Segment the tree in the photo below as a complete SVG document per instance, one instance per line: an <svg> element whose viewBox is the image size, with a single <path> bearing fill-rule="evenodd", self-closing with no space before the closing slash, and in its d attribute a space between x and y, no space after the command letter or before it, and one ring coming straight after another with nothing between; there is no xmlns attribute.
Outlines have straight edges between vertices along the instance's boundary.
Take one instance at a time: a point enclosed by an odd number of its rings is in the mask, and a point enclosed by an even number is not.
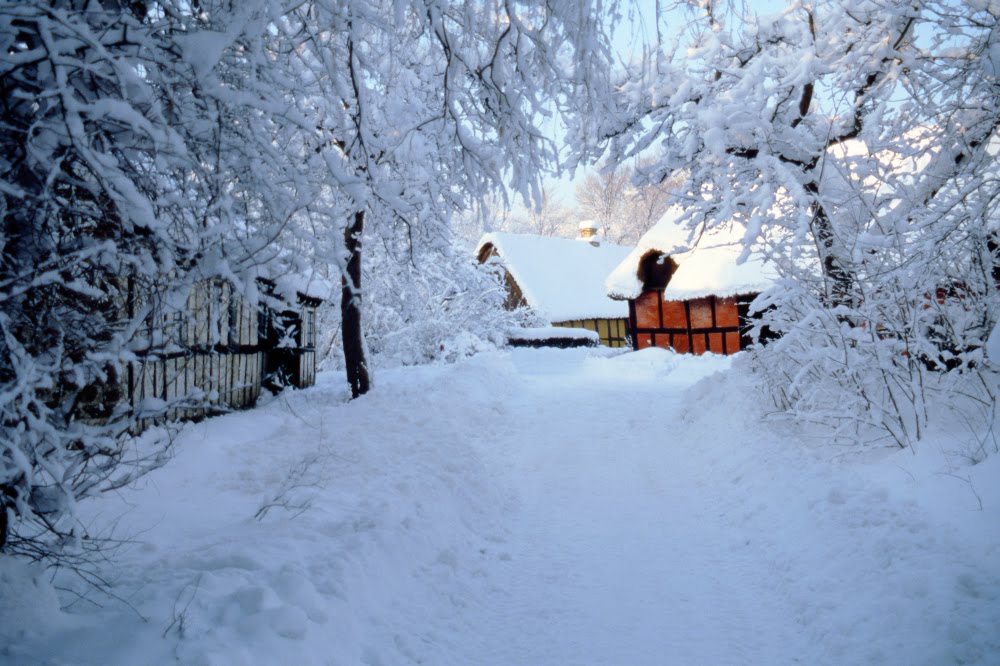
<svg viewBox="0 0 1000 666"><path fill-rule="evenodd" d="M539 118L554 112L589 113L599 111L609 49L596 20L603 6L571 3L542 8L505 2L270 0L241 4L230 0L0 0L0 39L5 57L0 64L0 306L0 550L37 557L67 558L60 544L90 545L72 511L76 501L126 483L165 460L164 446L139 456L129 433L139 418L162 417L172 406L152 399L132 409L118 395L124 364L175 349L182 342L177 324L195 284L225 278L252 297L258 271L312 266L343 279L343 339L352 393L363 394L370 374L363 335L362 243L406 241L413 266L447 247L450 215L507 181L526 199L540 200L539 171L556 160L557 148L538 129Z"/></svg>
<svg viewBox="0 0 1000 666"><path fill-rule="evenodd" d="M577 186L576 194L577 204L583 217L592 219L600 225L609 239L616 243L622 240L621 228L628 223L628 194L632 173L628 167L618 166L612 169L606 166L596 174L589 174L581 184Z"/></svg>
<svg viewBox="0 0 1000 666"><path fill-rule="evenodd" d="M680 178L675 177L664 180L650 182L643 169L651 163L647 160L643 160L632 176L633 186L629 191L627 211L624 224L620 225L619 244L635 245L642 236L660 220L667 211L673 191L680 183Z"/></svg>
<svg viewBox="0 0 1000 666"><path fill-rule="evenodd" d="M345 252L335 258L344 275L342 332L346 364L354 397L366 392L371 370L358 322L363 296L360 267L362 230L369 227L375 236L390 235L400 225L406 228L414 253L448 242L448 221L453 213L496 191L506 181L525 198L540 203L544 198L538 179L542 169L556 162L558 148L537 129L539 120L554 110L568 114L589 113L605 102L599 94L609 51L596 19L601 9L568 3L543 7L488 1L469 6L463 2L341 2L313 0L297 7L285 19L287 33L296 36L302 70L308 72L311 100L318 114L316 146L330 181L335 184L337 205L346 220Z"/></svg>
<svg viewBox="0 0 1000 666"><path fill-rule="evenodd" d="M858 0L851 2L791 2L779 15L759 18L718 3L698 3L675 36L622 77L619 110L591 135L609 147L616 162L656 146L662 153L650 170L655 179L680 174L684 180L676 199L685 209L685 223L695 230L740 223L746 245L767 253L784 277L779 286L758 300L769 326L784 333L780 342L758 352L759 367L768 375L774 399L786 410L810 413L851 426L874 425L903 445L920 436L926 419L926 391L950 381L964 382L981 365L982 331L998 314L987 233L996 225L996 161L987 148L996 137L1000 104L996 57L998 34L996 8L941 1ZM666 23L685 9L676 8L658 18Z"/></svg>
<svg viewBox="0 0 1000 666"><path fill-rule="evenodd" d="M505 343L505 330L525 323L530 313L525 309L510 311L503 308L507 295L502 276L494 265L478 265L471 250L449 246L413 253L404 229L400 228L394 239L382 238L367 245L364 281L367 298L363 334L374 361L381 367L421 364L439 360L451 361ZM332 365L339 363L339 353L327 356L327 364ZM334 352L339 352L340 340L334 339Z"/></svg>
<svg viewBox="0 0 1000 666"><path fill-rule="evenodd" d="M620 163L613 170L606 166L596 174L590 174L577 188L576 197L583 217L598 221L609 241L630 246L636 244L643 234L657 222L667 210L671 190L676 184L675 179L664 182L649 182L643 169L650 164L650 160L642 160L638 169Z"/></svg>
<svg viewBox="0 0 1000 666"><path fill-rule="evenodd" d="M304 128L285 98L278 69L260 65L275 62L274 35L260 27L270 14L199 2L132 2L80 0L0 2L0 38L5 56L0 66L0 217L0 551L78 563L61 545L74 545L77 553L98 545L75 519L74 506L79 500L123 485L166 460L166 444L139 451L129 433L139 418L155 418L174 406L151 400L135 407L120 404L124 365L140 357L159 354L179 344L172 318L182 312L194 284L216 277L248 284L265 250L310 195L294 156L274 148L291 142Z"/></svg>
<svg viewBox="0 0 1000 666"><path fill-rule="evenodd" d="M459 214L453 221L453 228L456 234L465 244L474 248L483 235L495 231L535 234L545 236L555 236L572 237L577 233L577 217L572 209L565 207L560 198L554 194L550 188L543 185L540 190L540 199L525 206L517 206L512 210L506 205L500 196L490 195L480 202L470 202L471 208Z"/></svg>
<svg viewBox="0 0 1000 666"><path fill-rule="evenodd" d="M452 233L456 240L471 253L484 234L496 231L513 230L513 223L511 213L500 196L491 193L481 200L470 202L469 207L452 217Z"/></svg>
<svg viewBox="0 0 1000 666"><path fill-rule="evenodd" d="M560 200L552 194L550 189L542 186L540 199L532 206L528 206L523 215L514 218L510 224L511 230L545 236L575 236L577 231L572 212L561 204Z"/></svg>

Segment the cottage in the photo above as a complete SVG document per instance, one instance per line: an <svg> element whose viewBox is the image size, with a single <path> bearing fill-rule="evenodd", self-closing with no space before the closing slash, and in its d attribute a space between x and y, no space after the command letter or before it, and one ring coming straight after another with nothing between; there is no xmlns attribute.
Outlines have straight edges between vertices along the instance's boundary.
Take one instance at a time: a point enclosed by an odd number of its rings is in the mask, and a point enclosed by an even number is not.
<svg viewBox="0 0 1000 666"><path fill-rule="evenodd" d="M639 241L638 245L615 269L607 279L606 285L610 298L628 302L630 331L634 350L655 346L673 349L681 353L704 353L733 354L750 344L747 332L751 319L750 304L757 295L772 284L775 277L773 270L757 254L751 254L743 263L739 261L742 250L740 229L704 234L692 247L687 244L687 234L681 231L676 222L681 211L673 209Z"/></svg>
<svg viewBox="0 0 1000 666"><path fill-rule="evenodd" d="M507 307L513 308L525 305L557 327L584 328L598 333L602 345L613 347L626 347L628 307L626 303L609 298L603 283L609 272L624 260L632 249L602 242L593 223L583 223L578 240L535 235L497 232L484 235L476 249L479 262L495 262L503 267L508 292Z"/></svg>
<svg viewBox="0 0 1000 666"><path fill-rule="evenodd" d="M257 279L259 303L255 306L228 281L215 279L199 282L191 289L185 304L153 308L147 319L146 328L133 347L134 360L126 365L121 381L121 394L114 398L136 412L140 429L149 423L143 414L161 412L164 405L172 407L165 417L171 419L195 418L211 411L246 408L255 405L263 387L276 388L283 386L307 387L314 383L316 367L316 308L322 301L315 289L290 287L289 279ZM185 396L200 397L185 405Z"/></svg>

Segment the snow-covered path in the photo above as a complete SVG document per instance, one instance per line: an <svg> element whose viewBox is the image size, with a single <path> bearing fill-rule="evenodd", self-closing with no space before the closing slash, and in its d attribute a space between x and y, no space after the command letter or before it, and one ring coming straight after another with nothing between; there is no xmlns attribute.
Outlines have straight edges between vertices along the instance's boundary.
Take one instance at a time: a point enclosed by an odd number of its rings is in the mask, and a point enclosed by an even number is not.
<svg viewBox="0 0 1000 666"><path fill-rule="evenodd" d="M697 462L683 455L670 455L672 425L680 421L684 391L704 373L697 371L666 377L652 386L640 370L638 379L593 373L585 384L554 355L551 366L532 356L519 367L526 380L515 422L495 440L496 464L504 466L519 499L509 547L510 557L497 573L495 604L482 623L487 640L483 654L469 655L470 663L607 664L790 663L803 652L788 624L791 613L758 574L759 563L741 554L722 519L713 489L704 484Z"/></svg>
<svg viewBox="0 0 1000 666"><path fill-rule="evenodd" d="M340 377L326 376L314 389L289 393L257 409L185 426L173 461L129 491L84 506L95 531L112 524L137 542L100 571L137 612L91 591L67 613L59 613L49 578L0 558L0 664L274 664L516 666L708 664L1000 664L1000 454L972 467L941 454L962 444L954 435L926 442L919 452L837 447L804 425L764 426L747 376L713 374L729 367L729 359L680 357L657 348L629 354L581 350L522 350L483 355L457 363L383 372L373 393L347 404Z"/></svg>

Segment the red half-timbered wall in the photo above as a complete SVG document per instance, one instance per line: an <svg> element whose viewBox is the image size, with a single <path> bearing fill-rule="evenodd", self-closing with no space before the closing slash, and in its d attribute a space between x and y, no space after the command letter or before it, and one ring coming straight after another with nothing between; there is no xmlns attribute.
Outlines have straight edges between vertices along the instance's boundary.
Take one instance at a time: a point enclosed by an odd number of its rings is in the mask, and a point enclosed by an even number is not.
<svg viewBox="0 0 1000 666"><path fill-rule="evenodd" d="M750 303L757 294L720 298L712 296L684 301L664 301L660 290L648 290L629 302L630 313L629 322L635 350L654 346L673 349L680 353L702 354L706 352L721 354L733 354L747 346L750 342L745 333Z"/></svg>

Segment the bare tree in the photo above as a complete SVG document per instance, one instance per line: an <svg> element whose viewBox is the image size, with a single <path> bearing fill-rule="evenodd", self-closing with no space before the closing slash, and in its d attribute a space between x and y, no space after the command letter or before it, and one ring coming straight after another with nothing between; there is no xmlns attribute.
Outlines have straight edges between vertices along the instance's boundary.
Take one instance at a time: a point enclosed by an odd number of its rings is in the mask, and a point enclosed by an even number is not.
<svg viewBox="0 0 1000 666"><path fill-rule="evenodd" d="M658 222L666 212L671 202L671 198L675 191L681 184L683 180L678 174L665 179L651 178L644 170L654 164L651 160L643 160L632 175L632 185L628 191L626 216L621 224L617 242L628 245L636 244L643 234Z"/></svg>
<svg viewBox="0 0 1000 666"><path fill-rule="evenodd" d="M519 216L512 221L510 225L511 229L544 236L573 236L576 232L572 212L561 204L560 199L552 194L550 188L542 187L541 196L534 206L528 207L523 216Z"/></svg>
<svg viewBox="0 0 1000 666"><path fill-rule="evenodd" d="M577 187L576 196L582 217L593 219L599 223L610 242L626 245L634 245L665 213L669 204L671 190L678 185L677 178L660 181L649 179L642 168L650 161L644 160L638 169L622 164L611 170L604 169L595 174L591 174Z"/></svg>
<svg viewBox="0 0 1000 666"><path fill-rule="evenodd" d="M613 242L620 242L627 234L623 228L628 222L628 192L631 185L632 171L628 166L616 166L610 169L607 166L595 173L588 174L584 181L576 187L576 197L581 217L591 219L598 223L609 240Z"/></svg>
<svg viewBox="0 0 1000 666"><path fill-rule="evenodd" d="M457 240L470 251L477 244L484 234L496 231L513 230L511 210L498 194L489 194L481 199L472 201L467 208L457 213L452 219L452 230Z"/></svg>

